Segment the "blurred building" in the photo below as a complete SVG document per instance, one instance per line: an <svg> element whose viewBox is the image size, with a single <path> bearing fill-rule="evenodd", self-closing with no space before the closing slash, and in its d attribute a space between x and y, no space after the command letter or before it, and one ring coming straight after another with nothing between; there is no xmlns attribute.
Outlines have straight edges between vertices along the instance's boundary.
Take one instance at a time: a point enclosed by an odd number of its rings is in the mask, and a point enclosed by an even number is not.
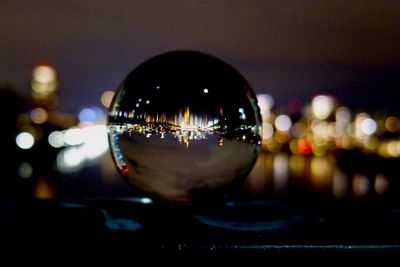
<svg viewBox="0 0 400 267"><path fill-rule="evenodd" d="M6 184L0 188L5 192L1 192L2 196L28 198L32 197L41 198L50 198L55 196L58 180L58 171L56 165L57 152L61 149L53 144L51 138L52 133L61 131L76 124L77 120L74 115L61 112L57 109L58 103L58 85L56 69L50 63L40 62L33 68L30 86L30 95L26 98L16 95L14 91L6 88L1 90L0 94L2 114L5 114L3 120L5 126L1 134L2 147L9 155L2 161L2 165L6 171L1 173Z"/></svg>
<svg viewBox="0 0 400 267"><path fill-rule="evenodd" d="M0 197L8 197L16 194L16 189L22 181L18 179L18 174L19 160L22 155L22 151L15 144L15 138L19 132L19 128L17 125L17 121L20 114L26 109L27 105L26 99L19 95L10 87L0 87L0 113L2 126L0 132L0 147L3 154L0 161L1 174L0 175L1 179L0 184Z"/></svg>

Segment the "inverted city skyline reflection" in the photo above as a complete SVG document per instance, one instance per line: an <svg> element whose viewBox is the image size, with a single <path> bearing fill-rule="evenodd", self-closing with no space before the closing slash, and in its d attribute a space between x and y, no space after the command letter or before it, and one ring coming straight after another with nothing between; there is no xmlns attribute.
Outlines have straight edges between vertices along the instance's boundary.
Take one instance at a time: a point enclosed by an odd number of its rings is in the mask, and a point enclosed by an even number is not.
<svg viewBox="0 0 400 267"><path fill-rule="evenodd" d="M125 131L131 134L142 134L148 138L157 137L164 139L166 135L170 134L176 138L180 144L185 144L189 149L189 143L193 140L207 139L207 136L214 135L219 136L219 145L223 145L223 140L226 135L231 139L241 140L255 144L259 144L260 140L257 136L257 127L253 125L247 125L245 119L246 115L244 113L243 108L239 108L237 116L244 122L236 124L235 133L228 129L227 118L223 116L223 109L221 106L219 116L205 114L191 114L189 105L175 114L161 113L157 113L154 115L148 112L139 113L134 110L129 112L125 111L113 111L111 115L110 121L117 124L121 124L125 127L117 127L116 132L123 132Z"/></svg>

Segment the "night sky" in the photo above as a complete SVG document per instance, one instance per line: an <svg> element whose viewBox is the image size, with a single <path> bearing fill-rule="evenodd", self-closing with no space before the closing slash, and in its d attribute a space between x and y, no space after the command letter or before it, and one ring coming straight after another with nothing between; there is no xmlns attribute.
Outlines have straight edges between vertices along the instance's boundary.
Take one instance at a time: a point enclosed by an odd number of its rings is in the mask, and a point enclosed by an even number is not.
<svg viewBox="0 0 400 267"><path fill-rule="evenodd" d="M297 98L304 103L317 93L328 93L336 95L340 101L358 109L381 109L400 114L400 1L308 1L304 0L290 1L235 1L231 0L173 1L71 0L67 1L39 0L31 1L0 0L0 84L10 84L22 94L28 95L31 68L38 60L46 60L57 66L60 83L60 109L67 111L76 111L84 107L100 104L100 96L103 91L116 89L127 74L142 62L160 53L178 49L195 50L211 54L227 62L241 72L257 93L268 93L275 97L278 105L283 105L292 98Z"/></svg>

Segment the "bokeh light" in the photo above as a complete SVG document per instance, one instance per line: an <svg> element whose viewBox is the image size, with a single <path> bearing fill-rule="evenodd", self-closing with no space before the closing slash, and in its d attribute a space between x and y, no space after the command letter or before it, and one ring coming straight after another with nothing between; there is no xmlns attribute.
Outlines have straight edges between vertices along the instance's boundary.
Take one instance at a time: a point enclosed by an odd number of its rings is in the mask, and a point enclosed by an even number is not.
<svg viewBox="0 0 400 267"><path fill-rule="evenodd" d="M21 132L23 133L19 133L16 138L16 142L17 146L21 148L22 149L29 149L33 146L35 142L34 138L32 134L28 132Z"/></svg>
<svg viewBox="0 0 400 267"><path fill-rule="evenodd" d="M334 108L335 102L333 98L334 97L323 95L318 95L312 99L312 111L315 118L323 120L329 117Z"/></svg>
<svg viewBox="0 0 400 267"><path fill-rule="evenodd" d="M42 124L46 122L48 118L48 114L46 110L42 108L39 107L32 110L30 116L32 121L37 124Z"/></svg>
<svg viewBox="0 0 400 267"><path fill-rule="evenodd" d="M33 69L33 79L40 83L50 83L55 82L56 78L56 73L55 69L49 66L44 65L40 65Z"/></svg>
<svg viewBox="0 0 400 267"><path fill-rule="evenodd" d="M78 128L69 128L71 129L67 129L64 133L64 142L68 145L74 146L75 145L79 145L83 143L84 141L82 133L82 129Z"/></svg>
<svg viewBox="0 0 400 267"><path fill-rule="evenodd" d="M62 132L58 131L54 131L50 133L48 137L48 142L51 146L55 148L59 148L63 146L64 146L65 142L64 141L64 134Z"/></svg>
<svg viewBox="0 0 400 267"><path fill-rule="evenodd" d="M276 117L275 122L275 126L278 131L285 132L289 131L290 128L292 124L290 117L286 115L280 115Z"/></svg>
<svg viewBox="0 0 400 267"><path fill-rule="evenodd" d="M112 100L114 96L114 92L112 91L105 91L101 96L101 102L104 107L109 108L111 104Z"/></svg>
<svg viewBox="0 0 400 267"><path fill-rule="evenodd" d="M83 167L84 159L84 155L81 153L80 148L76 147L68 147L62 150L61 150L57 156L57 166L58 170L64 173L66 173L75 172L79 170Z"/></svg>
<svg viewBox="0 0 400 267"><path fill-rule="evenodd" d="M372 135L377 129L377 125L375 121L373 119L369 118L365 118L361 123L361 130L364 134L368 135Z"/></svg>
<svg viewBox="0 0 400 267"><path fill-rule="evenodd" d="M21 178L30 178L32 176L33 172L33 168L31 164L27 162L21 162L18 168L18 173Z"/></svg>

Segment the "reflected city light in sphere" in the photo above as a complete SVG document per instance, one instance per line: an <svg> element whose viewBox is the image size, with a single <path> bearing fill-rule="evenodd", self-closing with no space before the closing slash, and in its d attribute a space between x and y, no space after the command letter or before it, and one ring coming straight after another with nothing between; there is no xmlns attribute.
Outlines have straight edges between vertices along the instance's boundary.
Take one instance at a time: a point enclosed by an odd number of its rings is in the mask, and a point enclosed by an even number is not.
<svg viewBox="0 0 400 267"><path fill-rule="evenodd" d="M181 51L167 53L148 60L129 74L115 95L109 111L108 129L110 146L114 160L120 172L128 183L157 198L177 203L186 203L216 195L223 196L223 189L234 181L244 179L250 171L256 160L261 142L260 130L261 119L256 97L245 79L233 68L219 59L198 52Z"/></svg>

